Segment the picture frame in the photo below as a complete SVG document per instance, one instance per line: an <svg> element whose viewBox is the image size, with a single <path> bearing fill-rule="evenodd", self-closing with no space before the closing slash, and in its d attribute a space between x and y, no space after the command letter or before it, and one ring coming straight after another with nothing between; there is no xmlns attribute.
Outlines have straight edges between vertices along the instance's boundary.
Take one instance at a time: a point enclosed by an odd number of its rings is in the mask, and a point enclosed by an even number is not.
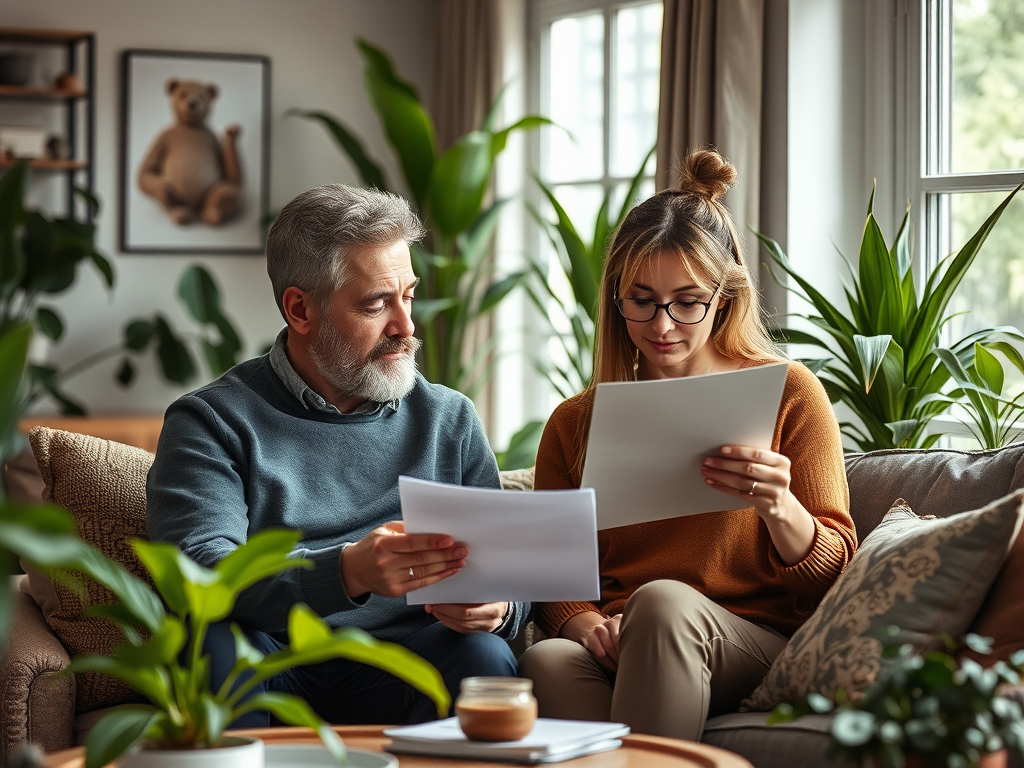
<svg viewBox="0 0 1024 768"><path fill-rule="evenodd" d="M260 254L264 253L269 191L269 128L270 60L266 56L135 49L123 52L123 77L120 191L120 248L129 253ZM233 125L239 129L232 139Z"/></svg>

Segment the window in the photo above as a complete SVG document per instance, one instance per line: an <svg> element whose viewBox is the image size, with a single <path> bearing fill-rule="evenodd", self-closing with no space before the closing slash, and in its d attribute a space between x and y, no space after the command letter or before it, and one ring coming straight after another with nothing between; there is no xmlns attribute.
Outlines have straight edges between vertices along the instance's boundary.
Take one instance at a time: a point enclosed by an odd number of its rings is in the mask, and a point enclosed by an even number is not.
<svg viewBox="0 0 1024 768"><path fill-rule="evenodd" d="M1013 187L1024 180L1024 6L1017 0L907 0L908 40L920 40L920 48L909 44L908 93L920 93L920 115L908 114L908 193L918 211L917 231L922 234L919 255L930 266L964 244ZM1024 195L1018 194L1001 218L956 292L948 313L959 313L946 327L952 341L982 328L1008 326L1024 329ZM1024 386L1018 373L1008 374L1007 387L1016 395ZM958 447L976 447L970 440L954 438L951 442Z"/></svg>
<svg viewBox="0 0 1024 768"><path fill-rule="evenodd" d="M531 5L532 109L547 116L560 127L540 130L532 148L531 166L551 189L585 241L591 239L601 202L608 194L612 211L620 209L631 180L656 142L658 116L662 3L649 0L627 2L604 0L534 0ZM555 366L565 365L565 348L548 338L538 338L531 348L544 350ZM539 386L536 411L545 417L561 398L551 387ZM533 252L557 266L555 251L538 231ZM654 193L654 157L646 164L646 177L640 191L641 199ZM565 292L568 286L558 284L561 270L552 268L552 290ZM539 193L531 196L539 211L550 212ZM571 334L567 318L564 326L555 332ZM548 313L558 325L558 311Z"/></svg>
<svg viewBox="0 0 1024 768"><path fill-rule="evenodd" d="M1024 7L1016 0L928 0L924 5L924 78L920 191L923 201L926 255L933 262L963 245L1012 188L1024 179ZM952 311L965 313L954 320L949 331L956 339L978 328L1010 325L1024 329L1024 199L1019 195L1003 215L959 289Z"/></svg>
<svg viewBox="0 0 1024 768"><path fill-rule="evenodd" d="M606 0L583 0L576 2L537 0L534 4L534 53L539 54L535 100L539 113L547 115L562 128L542 131L534 164L543 180L553 184L558 198L584 230L590 230L604 193L619 188L620 198L656 139L658 114L662 4L658 2L611 3ZM645 194L653 193L653 160L648 166L650 178Z"/></svg>

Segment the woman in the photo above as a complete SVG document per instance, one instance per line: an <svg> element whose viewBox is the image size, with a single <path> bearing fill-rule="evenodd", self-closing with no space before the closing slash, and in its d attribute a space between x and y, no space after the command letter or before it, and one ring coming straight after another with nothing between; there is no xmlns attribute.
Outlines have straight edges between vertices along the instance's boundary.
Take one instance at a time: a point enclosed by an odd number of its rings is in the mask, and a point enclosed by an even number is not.
<svg viewBox="0 0 1024 768"><path fill-rule="evenodd" d="M749 509L702 514L625 526L598 532L602 595L598 603L553 603L540 606L538 624L552 639L535 644L520 661L520 674L533 680L542 717L624 721L636 732L698 740L707 716L732 711L756 687L789 637L806 619L852 557L856 546L838 426L822 386L805 366L790 362L771 450L731 445L705 460L699 477L680 477L680 492L697 481L750 503ZM701 150L687 156L679 188L658 194L631 210L614 237L602 280L593 381L585 392L560 404L545 428L538 455L535 488L564 489L580 487L595 386L601 382L644 380L721 372L780 361L759 316L757 299L733 223L721 199L736 177L735 168L715 151Z"/></svg>

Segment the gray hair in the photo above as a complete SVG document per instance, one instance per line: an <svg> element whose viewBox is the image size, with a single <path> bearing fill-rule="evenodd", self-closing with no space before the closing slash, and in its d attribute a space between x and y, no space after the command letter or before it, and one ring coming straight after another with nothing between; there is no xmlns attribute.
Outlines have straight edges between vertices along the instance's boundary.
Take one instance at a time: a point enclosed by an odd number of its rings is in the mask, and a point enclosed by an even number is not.
<svg viewBox="0 0 1024 768"><path fill-rule="evenodd" d="M426 231L406 200L391 193L334 184L316 187L297 196L282 209L269 230L266 253L268 271L277 304L283 315L283 293L291 285L310 295L319 306L324 306L348 278L348 260L354 251L370 246L387 246L403 240L408 245L422 239Z"/></svg>

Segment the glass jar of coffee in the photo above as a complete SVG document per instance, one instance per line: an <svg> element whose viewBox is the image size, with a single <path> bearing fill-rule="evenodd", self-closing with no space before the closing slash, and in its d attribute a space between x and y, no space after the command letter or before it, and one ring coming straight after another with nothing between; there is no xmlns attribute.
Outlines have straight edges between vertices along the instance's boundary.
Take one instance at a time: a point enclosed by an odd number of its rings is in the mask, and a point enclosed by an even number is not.
<svg viewBox="0 0 1024 768"><path fill-rule="evenodd" d="M455 703L455 710L461 729L469 739L483 741L514 741L524 738L532 729L537 716L537 702L532 693L532 680L508 677L470 677L462 680L460 692Z"/></svg>

